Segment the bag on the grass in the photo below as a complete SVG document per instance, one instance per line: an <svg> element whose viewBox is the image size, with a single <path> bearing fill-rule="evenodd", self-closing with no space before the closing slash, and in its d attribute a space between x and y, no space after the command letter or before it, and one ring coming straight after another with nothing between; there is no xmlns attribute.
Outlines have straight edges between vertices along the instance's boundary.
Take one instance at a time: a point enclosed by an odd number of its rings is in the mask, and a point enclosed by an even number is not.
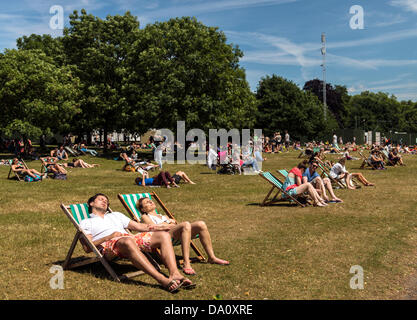
<svg viewBox="0 0 417 320"><path fill-rule="evenodd" d="M67 175L62 173L57 173L54 175L54 179L63 180L67 180Z"/></svg>
<svg viewBox="0 0 417 320"><path fill-rule="evenodd" d="M41 180L41 176L36 174L35 173L35 178L32 177L28 175L25 176L24 179L25 182L35 182Z"/></svg>

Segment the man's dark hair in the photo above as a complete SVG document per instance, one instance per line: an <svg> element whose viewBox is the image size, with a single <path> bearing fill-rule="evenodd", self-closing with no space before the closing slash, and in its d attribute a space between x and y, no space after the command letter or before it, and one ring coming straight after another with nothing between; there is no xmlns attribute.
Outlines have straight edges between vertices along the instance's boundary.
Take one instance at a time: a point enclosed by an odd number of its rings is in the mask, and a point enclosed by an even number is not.
<svg viewBox="0 0 417 320"><path fill-rule="evenodd" d="M106 210L108 211L109 207L109 199L106 194L100 193L98 193L88 199L87 203L88 207L88 212L91 213L92 213L92 209L90 205L90 203L95 201L98 196L104 196L107 200L107 206Z"/></svg>

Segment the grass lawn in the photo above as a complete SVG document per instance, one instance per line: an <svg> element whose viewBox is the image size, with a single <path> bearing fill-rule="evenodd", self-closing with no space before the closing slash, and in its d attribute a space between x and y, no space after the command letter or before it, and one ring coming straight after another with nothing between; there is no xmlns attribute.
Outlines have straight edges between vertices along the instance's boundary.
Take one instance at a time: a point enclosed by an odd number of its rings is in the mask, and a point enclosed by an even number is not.
<svg viewBox="0 0 417 320"><path fill-rule="evenodd" d="M165 165L163 169L173 173L178 170L184 170L197 185L181 184L181 188L142 188L133 184L137 173L121 172L123 162L83 156L88 163L100 163L101 167L89 169L71 168L66 181L48 179L42 182L29 183L6 179L10 167L0 166L0 244L1 248L0 299L211 299L218 294L224 299L382 299L401 298L406 292L407 286L415 271L416 256L417 220L416 216L417 198L416 176L417 156L404 156L407 167L389 167L387 171L360 170L377 187L363 187L358 190L336 190L336 194L346 202L322 208L312 207L304 208L290 207L284 204L267 207L258 206L270 188L269 184L258 176L234 176L213 174L204 165ZM52 290L49 283L51 278L50 267L63 261L76 231L59 206L61 202L67 204L84 202L92 195L100 191L109 195L111 209L127 213L117 198L117 193L135 193L155 190L179 221L205 220L209 228L217 256L232 261L230 266L199 264L192 265L199 275L190 278L197 283L197 289L171 294L162 290L150 276L142 275L121 284L112 281L99 263L94 265L64 272L64 290ZM268 160L262 165L265 172L283 168L290 169L299 162L297 151L283 154L267 155ZM348 284L352 276L349 272L353 265L359 265L364 269L365 289L353 291ZM361 161L350 161L346 166L352 172L358 171ZM40 161L27 162L30 168L40 169ZM83 254L81 246L77 245L75 256Z"/></svg>

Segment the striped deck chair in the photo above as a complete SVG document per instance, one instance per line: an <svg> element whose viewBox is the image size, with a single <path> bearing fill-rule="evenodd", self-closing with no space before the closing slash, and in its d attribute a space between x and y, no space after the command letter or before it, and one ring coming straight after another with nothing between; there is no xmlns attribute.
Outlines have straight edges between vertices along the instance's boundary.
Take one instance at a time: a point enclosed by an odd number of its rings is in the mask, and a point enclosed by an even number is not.
<svg viewBox="0 0 417 320"><path fill-rule="evenodd" d="M24 181L25 174L24 176L23 174L13 171L11 165L12 167L12 160L11 160L10 164L10 168L7 179L11 179L15 178L19 181ZM27 165L23 159L22 159L17 163L28 169L29 169Z"/></svg>
<svg viewBox="0 0 417 320"><path fill-rule="evenodd" d="M138 221L136 222L141 222L141 212L137 209L136 204L138 200L142 198L147 197L151 199L155 199L167 216L171 219L176 220L172 213L168 209L159 197L154 191L149 193L129 194L118 194L118 197L121 202L133 220ZM198 258L190 260L206 261L206 259L196 245L191 241L190 246L196 254ZM181 240L173 241L173 247L181 244ZM158 215L160 213L157 211Z"/></svg>
<svg viewBox="0 0 417 320"><path fill-rule="evenodd" d="M120 282L123 280L137 276L145 273L142 271L137 271L128 273L121 275L117 275L113 268L110 265L108 260L104 257L93 243L86 235L79 224L81 221L90 217L87 203L67 205L61 203L61 208L77 230L63 265L63 269L66 270L86 265L100 261L103 266L109 273L115 281ZM83 257L76 259L78 261L73 261L71 259L77 243L77 241L82 239L95 255L94 257ZM144 252L145 255L154 266L160 271L159 265L150 257L148 253Z"/></svg>
<svg viewBox="0 0 417 320"><path fill-rule="evenodd" d="M294 203L302 207L306 207L306 204L301 203L298 199L288 194L283 188L283 183L277 178L269 172L262 172L258 174L272 185L272 187L263 201L262 200L261 206L265 206L273 204L279 202L287 202ZM276 194L270 199L270 195L276 190ZM281 193L282 197L278 197Z"/></svg>

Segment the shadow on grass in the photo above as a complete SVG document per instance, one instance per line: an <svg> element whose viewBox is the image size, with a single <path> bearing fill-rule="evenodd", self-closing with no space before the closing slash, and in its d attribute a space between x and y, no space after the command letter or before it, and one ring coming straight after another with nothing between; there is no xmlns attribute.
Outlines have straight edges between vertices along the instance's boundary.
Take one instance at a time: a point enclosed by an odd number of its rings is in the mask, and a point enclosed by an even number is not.
<svg viewBox="0 0 417 320"><path fill-rule="evenodd" d="M275 204L271 204L264 206L263 207L299 207L295 204L287 203L273 203ZM248 206L258 206L262 208L261 203L249 203L245 205Z"/></svg>

